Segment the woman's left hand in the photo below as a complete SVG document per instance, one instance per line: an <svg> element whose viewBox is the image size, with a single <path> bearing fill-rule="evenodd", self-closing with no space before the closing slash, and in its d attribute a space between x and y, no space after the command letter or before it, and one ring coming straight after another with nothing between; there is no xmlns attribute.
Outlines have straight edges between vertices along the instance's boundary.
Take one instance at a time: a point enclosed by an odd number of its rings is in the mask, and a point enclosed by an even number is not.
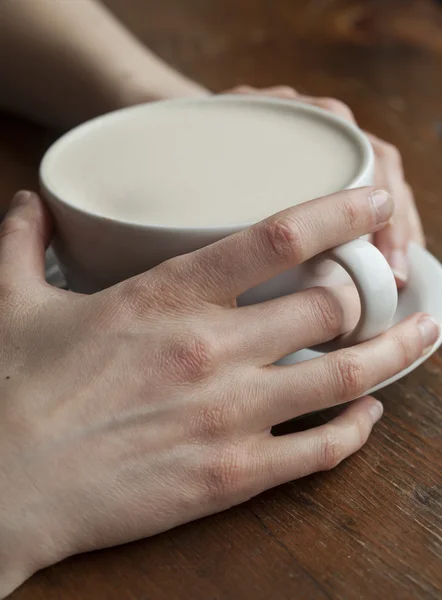
<svg viewBox="0 0 442 600"><path fill-rule="evenodd" d="M410 240L425 246L425 239L421 222L416 206L413 191L405 179L401 155L395 146L378 138L371 134L367 134L373 148L376 162L375 185L388 190L395 200L395 213L389 224L383 229L375 234L373 242L384 255L391 267L394 274L399 288L404 286L408 277L407 249ZM356 124L355 118L350 108L339 100L332 98L314 97L306 96L287 86L280 86L262 89L258 89L247 86L241 86L231 90L231 93L260 95L300 101L320 107L340 116Z"/></svg>

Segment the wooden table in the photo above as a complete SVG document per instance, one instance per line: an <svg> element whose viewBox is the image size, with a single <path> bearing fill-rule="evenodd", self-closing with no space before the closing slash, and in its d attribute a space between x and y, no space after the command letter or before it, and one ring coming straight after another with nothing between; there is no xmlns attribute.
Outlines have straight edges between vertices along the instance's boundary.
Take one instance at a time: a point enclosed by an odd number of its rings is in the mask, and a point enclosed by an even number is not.
<svg viewBox="0 0 442 600"><path fill-rule="evenodd" d="M419 600L440 598L442 593L442 403L442 362L440 354L402 381L377 394L385 403L385 415L365 448L332 472L321 474L277 488L237 508L138 543L74 558L36 575L12 596L12 600L265 600L340 600ZM314 95L339 97L353 108L362 126L399 146L425 224L430 251L442 260L442 6L433 0L108 0L108 5L153 49L190 75L217 91L245 82L259 86L286 83ZM37 161L48 140L45 132L25 124L3 118L0 152L1 194L9 194L14 188L35 185Z"/></svg>

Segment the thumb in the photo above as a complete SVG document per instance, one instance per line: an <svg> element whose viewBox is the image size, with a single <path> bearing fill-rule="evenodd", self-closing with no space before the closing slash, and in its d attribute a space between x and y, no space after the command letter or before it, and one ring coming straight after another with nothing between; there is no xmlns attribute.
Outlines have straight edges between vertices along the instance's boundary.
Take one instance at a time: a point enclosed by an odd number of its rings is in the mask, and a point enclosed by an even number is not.
<svg viewBox="0 0 442 600"><path fill-rule="evenodd" d="M9 211L0 227L0 280L10 284L32 278L32 279L45 280L45 250L49 243L52 231L51 217L37 194L29 191L19 191L13 198Z"/></svg>

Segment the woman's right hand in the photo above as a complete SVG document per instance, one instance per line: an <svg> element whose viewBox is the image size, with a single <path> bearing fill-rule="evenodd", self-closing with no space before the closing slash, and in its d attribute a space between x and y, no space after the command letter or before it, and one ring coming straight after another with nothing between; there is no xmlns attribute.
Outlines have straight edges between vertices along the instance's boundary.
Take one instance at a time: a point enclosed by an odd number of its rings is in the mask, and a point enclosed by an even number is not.
<svg viewBox="0 0 442 600"><path fill-rule="evenodd" d="M254 306L236 308L234 299L245 290L329 248L382 228L388 221L394 206L387 194L363 188L302 204L197 252L168 261L153 270L92 296L82 296L49 287L44 280L44 249L49 240L48 218L39 199L31 193L18 193L0 232L0 312L3 321L0 355L0 597L4 597L37 570L73 554L149 536L244 501L268 488L336 465L365 444L375 422L382 416L382 405L369 396L352 403L340 416L318 428L280 437L269 434L273 424L363 396L365 391L412 364L439 336L438 326L425 315L415 315L373 341L294 366L278 367L272 364L287 353L334 338L345 327L343 307L328 290L317 288Z"/></svg>

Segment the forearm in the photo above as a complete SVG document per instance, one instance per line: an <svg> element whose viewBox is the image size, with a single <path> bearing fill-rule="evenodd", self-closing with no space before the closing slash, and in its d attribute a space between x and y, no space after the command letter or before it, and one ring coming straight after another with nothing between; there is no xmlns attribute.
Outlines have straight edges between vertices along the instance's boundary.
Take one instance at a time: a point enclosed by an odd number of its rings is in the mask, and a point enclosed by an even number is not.
<svg viewBox="0 0 442 600"><path fill-rule="evenodd" d="M207 92L202 87L184 77L150 52L104 7L94 0L3 0L0 5L0 107L20 113L34 120L59 127L69 127L101 113L138 102L181 96L199 95Z"/></svg>

